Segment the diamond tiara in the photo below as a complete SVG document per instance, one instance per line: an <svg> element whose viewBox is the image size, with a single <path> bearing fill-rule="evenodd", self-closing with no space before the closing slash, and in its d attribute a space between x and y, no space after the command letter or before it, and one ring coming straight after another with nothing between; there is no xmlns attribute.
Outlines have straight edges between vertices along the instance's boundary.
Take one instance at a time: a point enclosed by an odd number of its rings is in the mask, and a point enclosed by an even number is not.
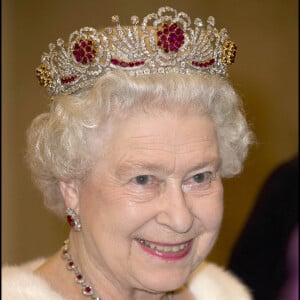
<svg viewBox="0 0 300 300"><path fill-rule="evenodd" d="M43 53L40 66L36 70L36 75L41 85L47 88L48 94L52 96L72 94L84 88L91 87L100 76L112 70L122 69L132 76L138 76L152 74L166 74L172 72L186 74L216 74L227 77L227 67L234 62L237 46L230 40L226 29L216 30L214 17L209 16L205 25L199 17L194 20L194 28L191 27L191 18L184 12L177 13L176 9L169 7L160 7L156 13L152 13L144 17L140 25L138 16L131 16L131 26L120 26L118 15L112 17L113 26L99 31L90 27L84 27L70 34L67 45L60 37L55 44L49 43L49 53Z"/></svg>

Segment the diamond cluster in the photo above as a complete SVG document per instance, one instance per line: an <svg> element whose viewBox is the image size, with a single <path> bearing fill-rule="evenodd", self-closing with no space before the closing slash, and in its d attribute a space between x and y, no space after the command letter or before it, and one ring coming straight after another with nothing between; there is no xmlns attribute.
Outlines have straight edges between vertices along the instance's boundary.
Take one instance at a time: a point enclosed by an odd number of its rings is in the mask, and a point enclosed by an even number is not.
<svg viewBox="0 0 300 300"><path fill-rule="evenodd" d="M191 18L185 13L170 7L161 7L156 13L152 13L143 18L141 24L137 16L131 16L131 26L121 26L117 15L112 17L113 26L99 31L90 27L85 27L73 32L69 37L67 44L60 37L55 44L49 44L49 52L42 55L41 64L36 70L36 75L41 85L46 87L50 96L72 94L83 88L91 87L98 77L114 69L121 69L127 72L132 76L138 76L150 74L164 74L172 72L185 74L196 73L206 73L227 76L227 66L234 62L237 48L234 42L230 40L226 29L216 30L214 17L209 17L205 25L200 18L195 18L193 29L191 25Z"/></svg>

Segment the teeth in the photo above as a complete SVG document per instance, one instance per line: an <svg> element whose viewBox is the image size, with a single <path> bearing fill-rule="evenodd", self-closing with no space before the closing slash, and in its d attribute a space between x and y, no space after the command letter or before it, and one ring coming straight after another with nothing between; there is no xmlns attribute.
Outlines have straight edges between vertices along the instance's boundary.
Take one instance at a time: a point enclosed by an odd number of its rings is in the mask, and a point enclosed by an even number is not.
<svg viewBox="0 0 300 300"><path fill-rule="evenodd" d="M156 247L156 246L152 244L148 244L150 245L146 245L152 249L155 249Z"/></svg>
<svg viewBox="0 0 300 300"><path fill-rule="evenodd" d="M187 247L188 245L188 243L183 244L175 246L165 246L157 245L148 241L142 239L138 239L140 243L152 249L162 252L177 252L181 251Z"/></svg>

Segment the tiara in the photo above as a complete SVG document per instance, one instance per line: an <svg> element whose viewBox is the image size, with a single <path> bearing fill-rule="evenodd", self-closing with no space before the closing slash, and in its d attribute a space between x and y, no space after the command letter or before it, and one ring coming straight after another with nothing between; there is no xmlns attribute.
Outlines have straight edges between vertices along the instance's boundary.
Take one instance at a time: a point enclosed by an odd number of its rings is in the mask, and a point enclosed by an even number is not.
<svg viewBox="0 0 300 300"><path fill-rule="evenodd" d="M41 85L47 88L48 94L52 96L72 94L84 88L91 87L100 76L115 69L122 69L132 76L138 76L152 74L166 74L172 72L186 74L201 74L206 73L227 76L227 67L234 62L237 46L230 40L226 29L216 30L214 17L209 16L205 25L199 17L194 20L194 28L191 27L191 18L184 12L177 13L176 9L169 7L160 7L158 11L147 15L140 24L137 16L131 16L131 26L121 26L117 15L112 17L113 26L99 31L91 27L84 27L70 34L67 44L60 37L56 43L49 43L49 52L42 55L41 64L36 70L36 75Z"/></svg>

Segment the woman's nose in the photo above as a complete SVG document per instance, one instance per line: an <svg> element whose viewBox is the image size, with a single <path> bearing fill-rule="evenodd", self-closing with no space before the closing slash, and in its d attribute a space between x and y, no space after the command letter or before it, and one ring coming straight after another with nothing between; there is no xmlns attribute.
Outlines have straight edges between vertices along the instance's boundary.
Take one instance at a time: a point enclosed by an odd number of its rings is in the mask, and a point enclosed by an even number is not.
<svg viewBox="0 0 300 300"><path fill-rule="evenodd" d="M194 217L192 211L188 206L185 197L180 185L179 187L173 186L166 188L159 202L159 212L156 217L156 221L160 224L164 225L168 227L172 230L178 233L183 233L187 232L191 229L193 222Z"/></svg>

